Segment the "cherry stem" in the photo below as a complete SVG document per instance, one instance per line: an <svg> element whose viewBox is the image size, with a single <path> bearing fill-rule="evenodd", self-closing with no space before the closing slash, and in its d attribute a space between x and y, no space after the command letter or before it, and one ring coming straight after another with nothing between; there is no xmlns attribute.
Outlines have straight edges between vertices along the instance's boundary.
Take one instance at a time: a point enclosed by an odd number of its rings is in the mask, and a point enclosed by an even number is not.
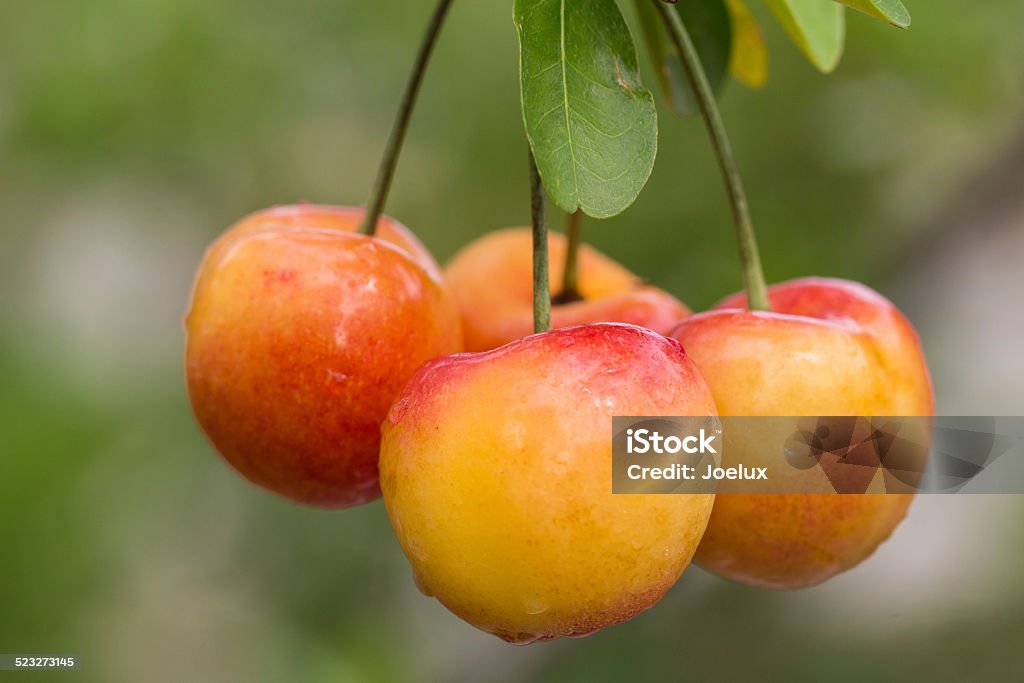
<svg viewBox="0 0 1024 683"><path fill-rule="evenodd" d="M741 177L725 127L712 90L698 54L679 13L662 0L653 0L662 16L663 20L677 50L709 134L725 183L732 211L749 308L753 310L770 310L767 288L748 204Z"/></svg>
<svg viewBox="0 0 1024 683"><path fill-rule="evenodd" d="M546 222L546 213L545 190L531 149L529 157L533 256L533 300L534 328L535 334L550 331L551 306L548 238Z"/></svg>
<svg viewBox="0 0 1024 683"><path fill-rule="evenodd" d="M403 95L397 115L393 125L367 205L367 209L358 232L364 235L371 236L375 235L379 219L389 194L400 154L419 92L433 49L436 44L446 16L453 0L440 0L435 10L423 39Z"/></svg>
<svg viewBox="0 0 1024 683"><path fill-rule="evenodd" d="M581 239L582 212L577 211L567 214L566 225L567 245L561 291L554 299L554 303L561 304L573 303L583 300L578 288L578 255Z"/></svg>

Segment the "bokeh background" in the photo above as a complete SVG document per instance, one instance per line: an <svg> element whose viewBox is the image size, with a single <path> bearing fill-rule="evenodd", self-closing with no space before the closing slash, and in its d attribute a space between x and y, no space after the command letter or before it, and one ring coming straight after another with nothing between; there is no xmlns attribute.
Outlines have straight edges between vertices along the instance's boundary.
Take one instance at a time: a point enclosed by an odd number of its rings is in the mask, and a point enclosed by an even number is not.
<svg viewBox="0 0 1024 683"><path fill-rule="evenodd" d="M380 503L337 514L302 509L250 487L219 461L192 421L182 380L182 318L193 273L208 242L240 216L271 204L307 200L356 204L364 201L430 2L108 0L4 2L0 8L0 652L66 652L81 656L82 670L52 677L88 681L375 681L822 680L1013 680L1024 667L1024 497L955 496L920 499L893 538L867 564L821 587L799 593L769 593L734 585L692 568L656 609L591 637L517 648L472 629L417 592ZM945 414L1023 414L1024 170L1024 2L916 0L912 30L902 32L851 14L848 55L832 77L817 75L769 20L764 23L772 55L772 80L762 92L729 86L722 103L748 185L770 280L817 273L861 279L897 300L919 327L933 367L940 409ZM463 242L494 228L526 223L529 214L510 1L457 2L429 75L389 206L444 260ZM650 186L632 210L609 222L586 222L586 239L699 309L740 286L724 193L699 120L674 118L662 107L661 153Z"/></svg>

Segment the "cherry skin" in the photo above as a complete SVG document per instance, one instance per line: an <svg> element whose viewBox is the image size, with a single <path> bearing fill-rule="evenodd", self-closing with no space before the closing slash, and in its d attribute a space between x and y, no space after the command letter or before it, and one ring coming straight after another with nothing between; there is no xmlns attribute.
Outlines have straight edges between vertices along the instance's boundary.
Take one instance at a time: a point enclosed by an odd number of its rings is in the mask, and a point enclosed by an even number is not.
<svg viewBox="0 0 1024 683"><path fill-rule="evenodd" d="M396 395L418 366L429 359L462 350L458 309L429 253L407 229L389 218L381 220L378 238L354 234L363 214L361 209L302 205L270 209L246 218L223 234L209 249L199 269L186 319L186 377L193 410L204 432L226 461L252 482L295 501L313 506L341 508L365 503L380 496L377 469L381 423Z"/></svg>
<svg viewBox="0 0 1024 683"><path fill-rule="evenodd" d="M530 334L533 329L532 294L532 236L529 228L512 228L490 233L470 243L457 253L446 267L445 276L458 301L462 315L467 351L481 351L492 349ZM687 307L668 293L648 285L613 260L585 244L578 251L578 287L582 300L562 303L555 301L552 310L552 329L597 322L616 322L639 325L665 335L690 313ZM550 272L550 287L553 297L560 293L567 241L563 234L549 232Z"/></svg>
<svg viewBox="0 0 1024 683"><path fill-rule="evenodd" d="M914 328L891 302L863 285L847 281L810 278L769 287L772 312L748 311L741 295L728 298L712 311L687 318L671 335L683 344L707 382L722 416L931 416L934 412L933 392L927 367ZM728 494L729 483L722 484L706 534L695 557L702 566L727 578L762 587L788 589L812 586L855 566L871 555L903 519L913 499L911 494ZM765 464L782 457L785 433L733 447L732 458L749 466Z"/></svg>
<svg viewBox="0 0 1024 683"><path fill-rule="evenodd" d="M421 589L476 627L515 643L583 635L628 619L656 603L684 572L704 531L715 495L612 495L612 415L715 415L715 405L705 384L678 344L646 329L618 324L593 324L529 336L492 351L454 355L429 362L409 381L384 424L380 465L381 483L390 520Z"/></svg>

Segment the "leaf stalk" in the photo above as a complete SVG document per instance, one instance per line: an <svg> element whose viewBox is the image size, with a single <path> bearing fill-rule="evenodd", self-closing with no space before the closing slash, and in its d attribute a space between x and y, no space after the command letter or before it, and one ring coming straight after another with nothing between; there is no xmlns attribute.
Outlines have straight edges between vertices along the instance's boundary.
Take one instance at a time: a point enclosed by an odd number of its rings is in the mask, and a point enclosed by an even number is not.
<svg viewBox="0 0 1024 683"><path fill-rule="evenodd" d="M533 259L533 300L534 328L535 334L550 331L551 305L548 237L546 221L546 208L545 191L532 150L529 154Z"/></svg>
<svg viewBox="0 0 1024 683"><path fill-rule="evenodd" d="M737 239L740 263L743 271L749 308L753 310L771 310L758 247L744 187L727 132L710 85L696 49L680 15L663 0L652 0L660 13L669 34L679 54L685 72L693 90L723 176L730 204Z"/></svg>
<svg viewBox="0 0 1024 683"><path fill-rule="evenodd" d="M582 212L577 211L566 215L566 233L567 243L563 273L561 291L554 299L554 303L559 304L573 303L584 300L579 291L579 270L578 265L581 242Z"/></svg>
<svg viewBox="0 0 1024 683"><path fill-rule="evenodd" d="M389 194L399 158L422 82L432 53L453 0L440 0L432 16L421 43L381 160L377 175L368 200L366 212L358 230L360 234L371 236L375 235L379 219Z"/></svg>

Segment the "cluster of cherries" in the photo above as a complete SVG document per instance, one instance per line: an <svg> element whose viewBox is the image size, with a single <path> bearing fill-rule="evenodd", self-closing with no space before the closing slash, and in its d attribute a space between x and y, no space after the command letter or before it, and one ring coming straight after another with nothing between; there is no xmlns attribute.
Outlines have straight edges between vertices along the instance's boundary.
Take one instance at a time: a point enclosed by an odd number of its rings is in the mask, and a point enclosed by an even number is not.
<svg viewBox="0 0 1024 683"><path fill-rule="evenodd" d="M769 288L771 311L748 311L743 295L732 296L710 311L692 315L685 305L585 245L578 254L579 300L554 305L551 331L533 335L531 231L498 230L469 245L442 271L426 248L400 223L382 216L374 237L357 233L363 209L298 204L259 212L236 224L209 249L198 274L187 319L186 368L189 394L198 422L221 455L249 481L303 504L345 509L383 496L392 525L421 588L471 624L517 644L587 633L630 618L659 601L694 558L709 571L748 584L781 589L815 585L865 560L907 513L911 495L613 495L611 483L612 415L932 415L932 387L916 333L903 315L885 298L857 282L802 279ZM558 283L566 245L562 235L550 235L551 281ZM759 450L778 452L777 444L750 444L744 462L758 465Z"/></svg>

